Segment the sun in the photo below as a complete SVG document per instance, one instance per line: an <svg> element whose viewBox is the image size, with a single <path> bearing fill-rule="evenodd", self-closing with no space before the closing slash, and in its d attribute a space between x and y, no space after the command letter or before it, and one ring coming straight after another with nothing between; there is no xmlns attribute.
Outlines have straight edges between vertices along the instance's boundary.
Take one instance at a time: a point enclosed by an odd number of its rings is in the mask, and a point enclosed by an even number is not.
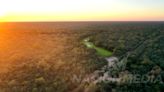
<svg viewBox="0 0 164 92"><path fill-rule="evenodd" d="M5 15L5 11L1 10L0 11L0 17L3 17Z"/></svg>
<svg viewBox="0 0 164 92"><path fill-rule="evenodd" d="M3 22L4 20L5 15L6 17L6 12L0 9L0 22ZM1 23L0 25L1 27ZM0 31L1 31L1 30L0 29Z"/></svg>

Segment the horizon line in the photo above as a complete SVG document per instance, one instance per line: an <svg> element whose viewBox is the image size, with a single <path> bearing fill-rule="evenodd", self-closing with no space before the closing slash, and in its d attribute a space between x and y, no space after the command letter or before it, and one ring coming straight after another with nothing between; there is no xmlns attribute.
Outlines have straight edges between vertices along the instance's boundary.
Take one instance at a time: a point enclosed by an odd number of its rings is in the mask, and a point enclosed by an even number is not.
<svg viewBox="0 0 164 92"><path fill-rule="evenodd" d="M135 21L137 20L133 20L127 21L129 20L121 21L123 20L117 21L119 20L113 21L109 21L111 20L108 21L99 20L101 21L92 20L88 21L87 20L85 21L86 20L79 21L81 20L74 20L72 21L0 21L0 23L14 22L21 22L19 23L24 22L164 22L164 20L139 20Z"/></svg>

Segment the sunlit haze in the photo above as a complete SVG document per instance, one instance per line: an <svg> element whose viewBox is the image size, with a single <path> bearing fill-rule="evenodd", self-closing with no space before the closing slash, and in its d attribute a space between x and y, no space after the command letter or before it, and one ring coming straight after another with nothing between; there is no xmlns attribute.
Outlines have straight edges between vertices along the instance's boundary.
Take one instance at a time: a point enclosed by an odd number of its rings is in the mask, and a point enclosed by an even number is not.
<svg viewBox="0 0 164 92"><path fill-rule="evenodd" d="M1 22L6 21L164 21L164 0L1 0L0 3L0 20Z"/></svg>

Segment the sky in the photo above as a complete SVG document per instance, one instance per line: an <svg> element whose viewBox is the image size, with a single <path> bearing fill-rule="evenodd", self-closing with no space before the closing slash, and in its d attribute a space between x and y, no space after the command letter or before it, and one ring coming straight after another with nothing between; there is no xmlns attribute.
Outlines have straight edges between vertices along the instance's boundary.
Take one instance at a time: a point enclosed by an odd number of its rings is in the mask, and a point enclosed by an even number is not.
<svg viewBox="0 0 164 92"><path fill-rule="evenodd" d="M0 22L11 21L164 21L164 0L0 0Z"/></svg>

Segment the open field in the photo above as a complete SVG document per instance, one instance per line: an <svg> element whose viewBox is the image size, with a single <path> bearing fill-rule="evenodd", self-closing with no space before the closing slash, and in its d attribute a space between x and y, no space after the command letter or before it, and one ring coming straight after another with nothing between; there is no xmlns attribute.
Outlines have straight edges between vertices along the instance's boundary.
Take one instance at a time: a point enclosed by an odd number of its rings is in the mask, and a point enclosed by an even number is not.
<svg viewBox="0 0 164 92"><path fill-rule="evenodd" d="M164 84L162 83L164 79L164 22L63 22L27 23L23 23L0 23L0 70L0 92L163 92L164 88ZM89 83L82 83L81 81L96 70L100 70L103 66L107 65L107 61L102 57L96 54L95 50L93 49L86 48L82 41L84 39L89 37L96 46L104 48L113 52L113 56L117 57L120 60L129 55L126 65L125 69L111 70L109 75L115 78L119 78L125 76L122 78L130 78L126 75L130 75L136 77L135 75L139 75L139 82L126 82L120 83L107 81L103 81L99 83L95 84ZM153 81L144 82L143 75L147 77L152 77ZM79 82L77 78L80 80Z"/></svg>

